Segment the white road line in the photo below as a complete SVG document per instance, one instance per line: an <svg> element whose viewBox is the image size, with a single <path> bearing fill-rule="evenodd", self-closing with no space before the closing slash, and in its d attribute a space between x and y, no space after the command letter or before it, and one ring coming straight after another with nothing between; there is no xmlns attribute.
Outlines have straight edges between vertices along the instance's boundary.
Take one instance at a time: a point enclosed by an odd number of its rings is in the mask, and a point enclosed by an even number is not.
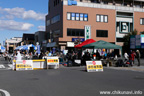
<svg viewBox="0 0 144 96"><path fill-rule="evenodd" d="M10 93L8 91L1 89L0 90L0 91L4 93L5 95L6 96L10 96Z"/></svg>
<svg viewBox="0 0 144 96"><path fill-rule="evenodd" d="M4 65L0 65L0 68L5 68L5 66Z"/></svg>

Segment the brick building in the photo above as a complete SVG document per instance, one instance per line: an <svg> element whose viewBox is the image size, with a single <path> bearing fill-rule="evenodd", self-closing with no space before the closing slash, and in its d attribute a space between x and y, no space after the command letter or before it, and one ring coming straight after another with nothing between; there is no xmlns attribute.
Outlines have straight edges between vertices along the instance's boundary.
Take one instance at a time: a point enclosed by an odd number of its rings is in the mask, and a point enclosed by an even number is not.
<svg viewBox="0 0 144 96"><path fill-rule="evenodd" d="M46 17L46 28L47 36L46 36L48 43L48 48L51 42L51 47L57 47L61 49L66 49L72 47L74 47L74 42L73 40L77 38L85 38L85 29L87 25L91 27L91 32L90 37L95 40L98 41L98 40L102 40L120 45L122 46L122 40L123 36L129 32L134 31L132 30L137 29L139 33L144 30L144 0L49 0L48 9L48 14Z"/></svg>

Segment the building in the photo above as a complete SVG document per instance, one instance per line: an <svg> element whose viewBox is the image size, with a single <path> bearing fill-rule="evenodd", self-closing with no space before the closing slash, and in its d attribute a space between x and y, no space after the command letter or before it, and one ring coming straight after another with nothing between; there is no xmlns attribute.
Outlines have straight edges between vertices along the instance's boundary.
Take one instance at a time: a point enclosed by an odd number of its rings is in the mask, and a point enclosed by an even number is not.
<svg viewBox="0 0 144 96"><path fill-rule="evenodd" d="M47 32L43 31L37 31L39 32L35 32L35 43L39 42L38 43L41 47L41 48L45 49L43 48L46 47L43 43L45 40L45 36L46 38L45 33ZM35 44L35 45L36 45L37 44Z"/></svg>
<svg viewBox="0 0 144 96"><path fill-rule="evenodd" d="M5 41L6 50L10 53L13 53L13 51L17 46L21 46L22 37L13 37L15 38L7 39Z"/></svg>
<svg viewBox="0 0 144 96"><path fill-rule="evenodd" d="M35 34L32 34L24 33L22 39L23 45L34 44L35 44Z"/></svg>
<svg viewBox="0 0 144 96"><path fill-rule="evenodd" d="M144 0L49 0L48 9L48 14L46 17L46 24L47 40L51 42L52 43L57 43L53 46L56 46L61 49L65 49L69 48L74 47L74 44L73 40L77 38L86 38L83 36L86 36L85 31L87 27L87 24L89 27L91 32L90 35L91 38L97 41L99 40L103 40L109 42L123 46L122 40L124 35L134 30L135 29L137 29L139 33L144 30Z"/></svg>

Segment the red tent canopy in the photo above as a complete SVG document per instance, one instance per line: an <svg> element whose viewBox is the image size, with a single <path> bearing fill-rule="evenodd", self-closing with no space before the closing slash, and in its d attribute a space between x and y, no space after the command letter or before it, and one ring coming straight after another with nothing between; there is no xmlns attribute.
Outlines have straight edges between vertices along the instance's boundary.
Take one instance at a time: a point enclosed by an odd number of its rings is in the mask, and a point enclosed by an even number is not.
<svg viewBox="0 0 144 96"><path fill-rule="evenodd" d="M78 45L73 46L76 48L82 48L82 46L95 42L97 42L95 40L91 39L87 39L87 40Z"/></svg>

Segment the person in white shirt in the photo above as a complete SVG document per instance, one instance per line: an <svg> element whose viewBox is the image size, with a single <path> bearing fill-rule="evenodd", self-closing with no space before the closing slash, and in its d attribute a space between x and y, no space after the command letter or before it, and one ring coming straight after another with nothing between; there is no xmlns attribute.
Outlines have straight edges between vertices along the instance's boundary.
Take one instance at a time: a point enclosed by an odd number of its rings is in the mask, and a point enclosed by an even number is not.
<svg viewBox="0 0 144 96"><path fill-rule="evenodd" d="M126 60L128 60L128 56L129 57L126 51L124 54L125 61Z"/></svg>

